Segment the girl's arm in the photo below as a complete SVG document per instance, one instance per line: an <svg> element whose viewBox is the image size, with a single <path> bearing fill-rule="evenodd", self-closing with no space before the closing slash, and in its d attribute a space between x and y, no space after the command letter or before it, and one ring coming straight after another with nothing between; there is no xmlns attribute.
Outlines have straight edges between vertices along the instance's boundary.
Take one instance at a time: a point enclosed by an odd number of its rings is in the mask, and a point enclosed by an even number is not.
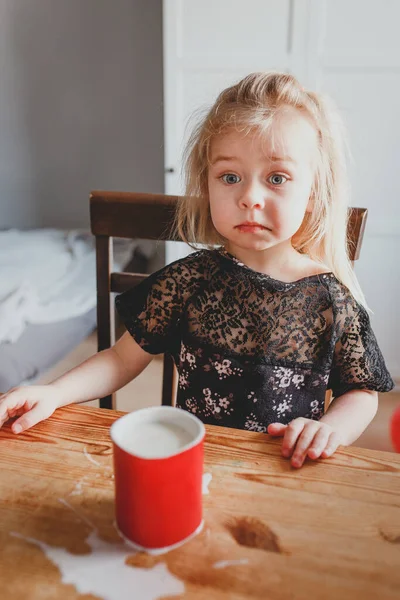
<svg viewBox="0 0 400 600"><path fill-rule="evenodd" d="M135 341L129 333L125 332L113 347L98 353L91 357L81 364L50 383L49 387L56 392L58 399L58 407L64 406L68 404L82 402L104 397L117 391L140 374L155 356L144 351Z"/></svg>
<svg viewBox="0 0 400 600"><path fill-rule="evenodd" d="M19 433L47 418L58 408L73 403L82 402L103 397L116 391L140 374L155 356L144 351L134 340L127 331L113 347L96 354L81 364L47 385L29 386L22 386L9 391L0 398L0 427L11 418L19 417L12 425L13 433Z"/></svg>
<svg viewBox="0 0 400 600"><path fill-rule="evenodd" d="M343 445L350 445L360 436L372 420L376 414L378 406L378 392L367 390L352 390L333 400L324 416L319 420L331 426L339 434Z"/></svg>
<svg viewBox="0 0 400 600"><path fill-rule="evenodd" d="M298 468L302 466L307 456L314 460L321 457L328 458L336 451L339 445L348 445L355 441L365 429L376 414L378 402L377 392L366 390L351 390L335 399L323 417L318 421L305 418L296 418L287 425L278 423L269 424L267 431L272 436L283 436L282 449L282 456L291 459L291 465Z"/></svg>

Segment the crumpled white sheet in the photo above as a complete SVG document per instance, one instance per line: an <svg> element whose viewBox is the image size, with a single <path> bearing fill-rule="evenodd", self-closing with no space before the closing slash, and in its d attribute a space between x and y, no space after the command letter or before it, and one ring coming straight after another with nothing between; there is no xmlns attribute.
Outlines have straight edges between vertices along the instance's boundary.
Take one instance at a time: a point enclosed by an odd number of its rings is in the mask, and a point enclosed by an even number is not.
<svg viewBox="0 0 400 600"><path fill-rule="evenodd" d="M96 306L96 274L95 239L89 232L76 230L66 231L51 229L41 229L24 231L12 229L0 232L0 342L16 342L28 324L50 323L80 316ZM115 239L114 244L114 271L121 270L131 257L133 250L138 243L132 240ZM151 255L150 246L141 241L140 248L145 255Z"/></svg>

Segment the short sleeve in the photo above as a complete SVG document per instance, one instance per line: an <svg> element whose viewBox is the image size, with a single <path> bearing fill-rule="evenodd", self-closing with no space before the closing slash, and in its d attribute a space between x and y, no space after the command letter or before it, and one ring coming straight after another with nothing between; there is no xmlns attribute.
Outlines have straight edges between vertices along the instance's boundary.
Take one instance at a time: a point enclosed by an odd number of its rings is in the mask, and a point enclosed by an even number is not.
<svg viewBox="0 0 400 600"><path fill-rule="evenodd" d="M179 327L181 312L181 291L179 271L175 266L168 265L159 271L151 275L135 287L117 296L115 302L117 311L129 332L135 340L143 349L151 354L172 353L179 342Z"/></svg>
<svg viewBox="0 0 400 600"><path fill-rule="evenodd" d="M353 389L364 389L382 392L390 391L394 386L392 379L386 367L385 362L372 329L368 313L364 307L355 302L352 312L344 319L340 334L335 346L332 367L328 384L328 388L332 389L333 396L337 397Z"/></svg>

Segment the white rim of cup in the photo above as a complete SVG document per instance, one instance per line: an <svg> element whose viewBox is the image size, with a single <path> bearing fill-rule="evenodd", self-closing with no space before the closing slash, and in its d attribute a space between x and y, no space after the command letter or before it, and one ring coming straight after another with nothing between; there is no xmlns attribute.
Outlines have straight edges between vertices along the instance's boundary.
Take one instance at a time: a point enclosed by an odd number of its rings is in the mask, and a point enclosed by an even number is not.
<svg viewBox="0 0 400 600"><path fill-rule="evenodd" d="M202 520L199 526L195 529L196 530L184 539L169 546L153 548L147 547L142 546L137 544L124 535L115 523L115 526L120 536L124 541L125 543L138 552L145 552L148 554L155 556L167 553L185 544L195 537L203 530L204 524L204 520Z"/></svg>
<svg viewBox="0 0 400 600"><path fill-rule="evenodd" d="M110 436L114 444L128 454L144 460L161 460L170 458L181 454L199 444L205 436L205 428L203 422L197 417L191 413L182 409L170 406L159 406L157 407L147 407L127 414L119 418L111 425L110 432ZM198 433L192 441L181 447L177 450L166 455L149 457L144 456L139 453L128 450L121 445L118 440L118 433L121 427L125 426L127 421L139 421L148 414L152 414L154 419L147 422L158 422L157 414L168 414L168 413L176 415L179 420L194 423L198 429Z"/></svg>

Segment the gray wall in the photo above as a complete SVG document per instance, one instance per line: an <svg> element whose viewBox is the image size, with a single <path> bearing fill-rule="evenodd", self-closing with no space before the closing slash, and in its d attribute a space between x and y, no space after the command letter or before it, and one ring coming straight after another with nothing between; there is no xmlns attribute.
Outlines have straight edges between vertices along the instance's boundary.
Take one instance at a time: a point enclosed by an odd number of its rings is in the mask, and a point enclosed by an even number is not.
<svg viewBox="0 0 400 600"><path fill-rule="evenodd" d="M0 227L88 227L88 197L91 189L109 189L163 192L162 25L162 0L0 0Z"/></svg>

